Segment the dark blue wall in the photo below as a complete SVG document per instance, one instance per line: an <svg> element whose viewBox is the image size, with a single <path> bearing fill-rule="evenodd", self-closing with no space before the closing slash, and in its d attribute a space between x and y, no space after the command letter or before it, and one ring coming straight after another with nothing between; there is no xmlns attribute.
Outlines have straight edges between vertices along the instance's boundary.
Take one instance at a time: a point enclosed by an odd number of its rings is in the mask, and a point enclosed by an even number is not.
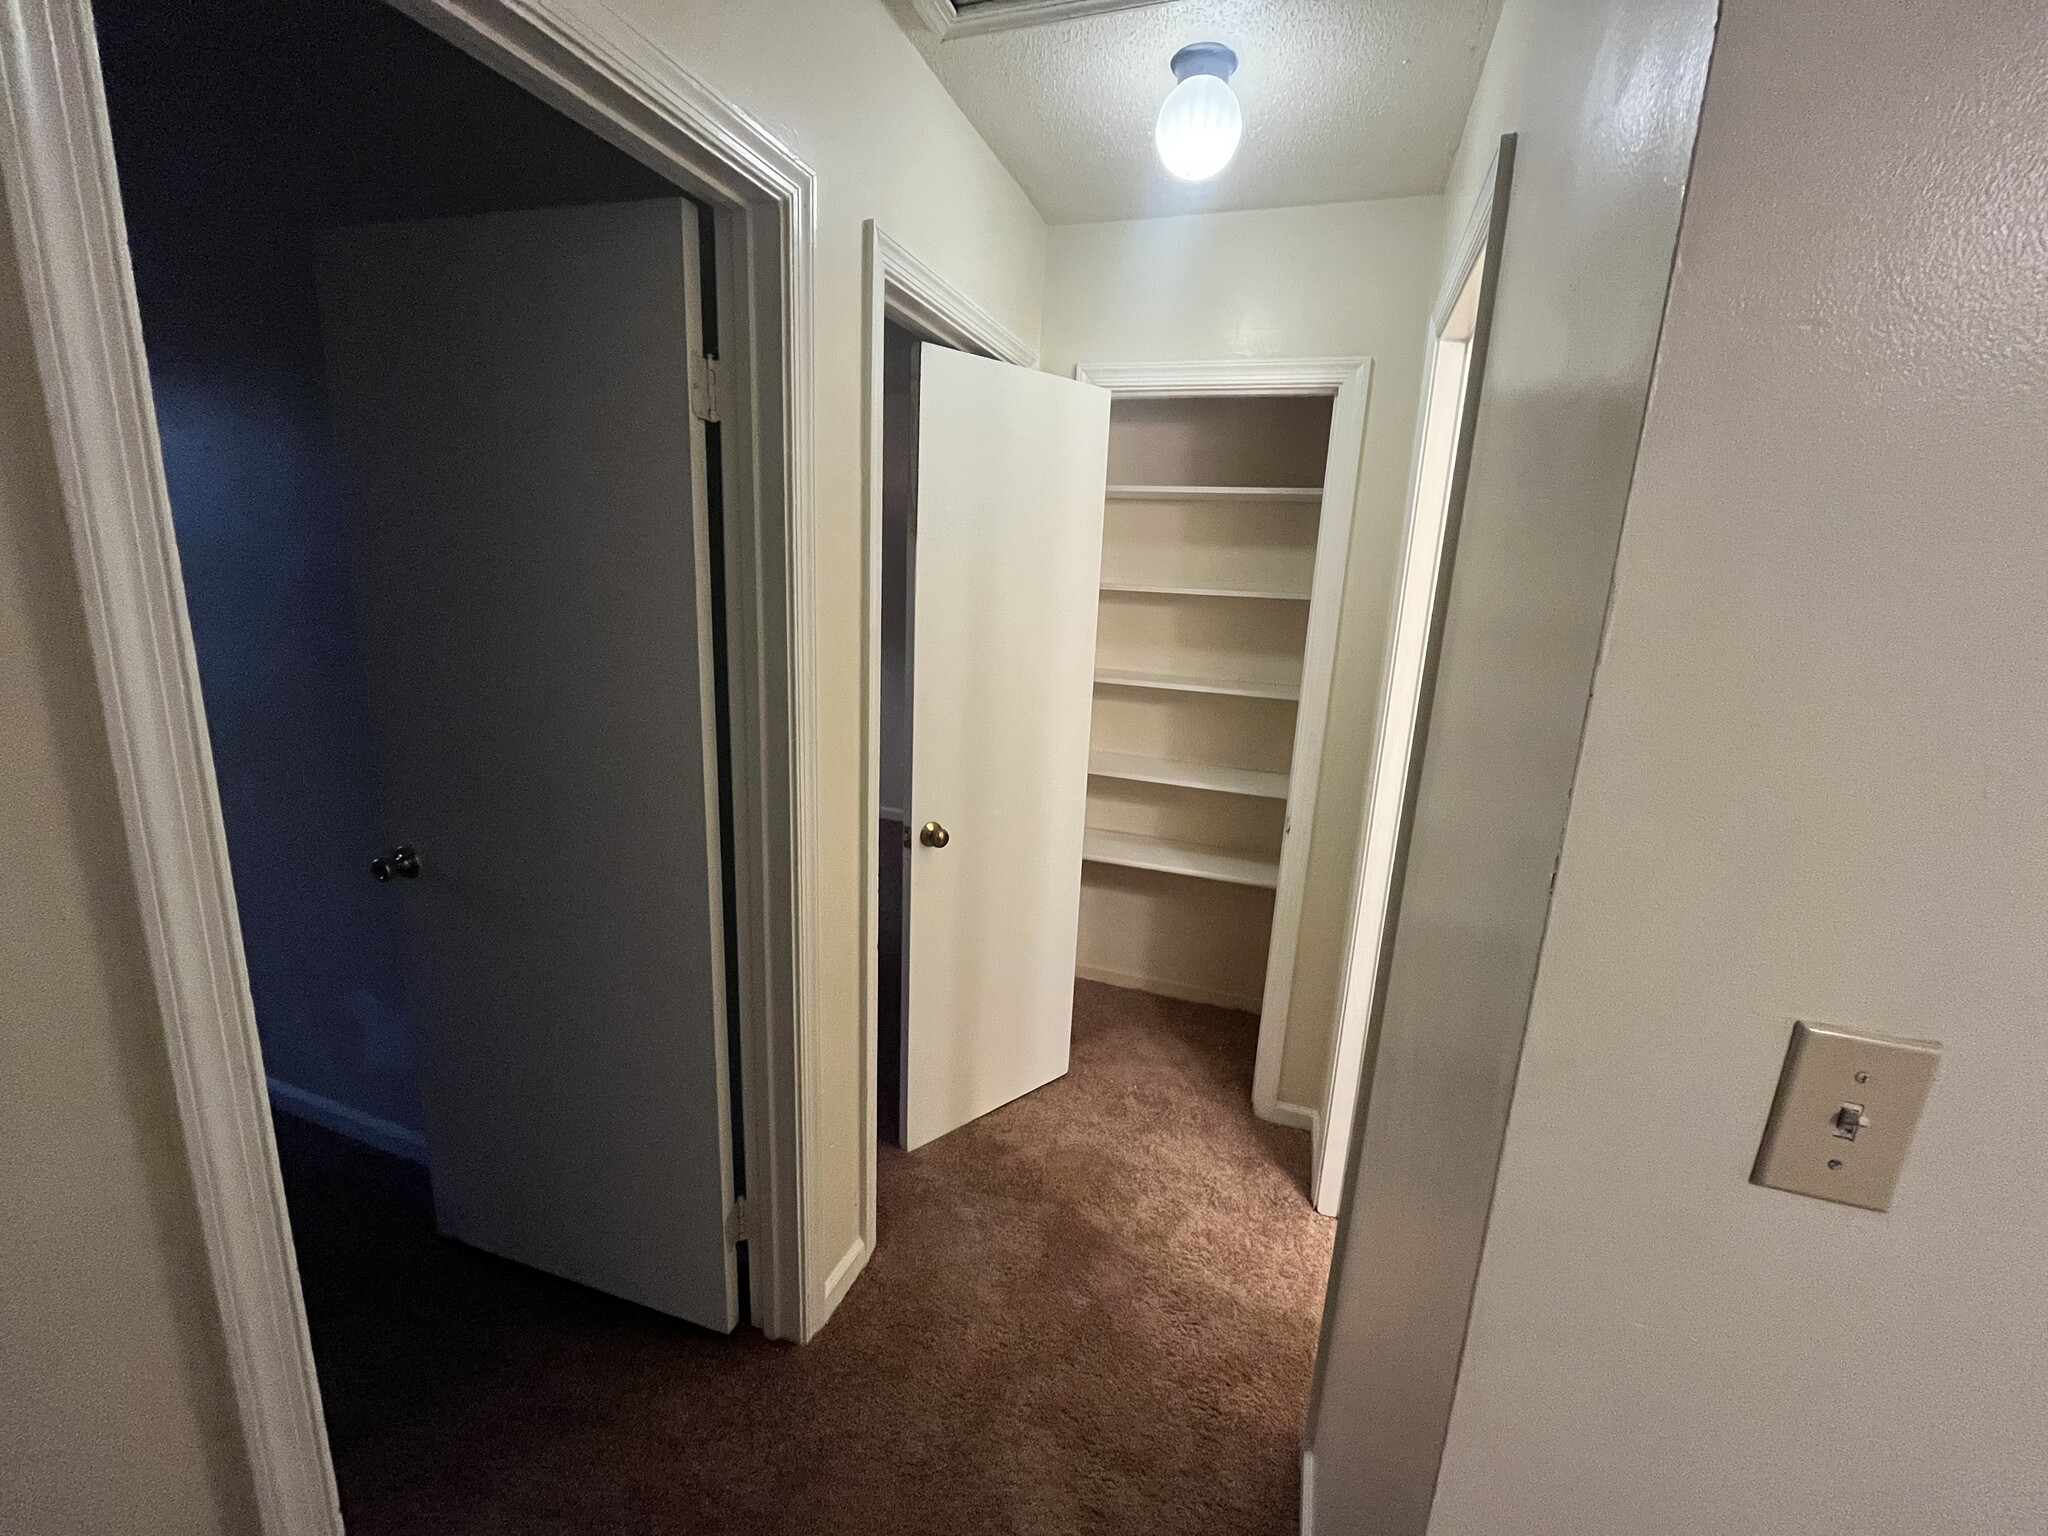
<svg viewBox="0 0 2048 1536"><path fill-rule="evenodd" d="M158 420L266 1067L277 1079L407 1127L419 1126L412 1029L404 1004L397 901L367 875L368 860L387 843L359 644L344 481L328 425L312 240L319 228L363 222L675 194L660 178L374 0L101 0L95 7Z"/></svg>

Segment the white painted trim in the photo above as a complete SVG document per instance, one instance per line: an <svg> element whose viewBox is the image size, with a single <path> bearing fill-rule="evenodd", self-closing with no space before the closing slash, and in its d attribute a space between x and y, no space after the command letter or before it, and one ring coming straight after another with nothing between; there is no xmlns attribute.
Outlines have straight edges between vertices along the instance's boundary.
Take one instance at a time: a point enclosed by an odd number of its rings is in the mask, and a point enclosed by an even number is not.
<svg viewBox="0 0 2048 1536"><path fill-rule="evenodd" d="M1401 538L1394 567L1394 586L1364 806L1364 818L1354 870L1350 906L1344 939L1324 1105L1325 1122L1338 1129L1337 1141L1317 1147L1311 1171L1311 1197L1318 1210L1330 1216L1338 1213L1363 1061L1390 884L1368 891L1369 870L1387 855L1386 844L1398 835L1399 806L1391 820L1377 810L1383 775L1406 772L1408 746L1388 739L1400 677L1412 661L1401 638L1408 619L1407 571L1414 556L1420 518L1418 499L1440 357L1441 319L1434 319L1428 326L1424 368ZM1388 760L1397 751L1401 760L1397 765Z"/></svg>
<svg viewBox="0 0 2048 1536"><path fill-rule="evenodd" d="M262 1531L269 1536L338 1536L341 1525L283 1197L142 341L88 0L0 0L0 157L180 1119ZM403 9L708 202L718 218L721 264L740 301L719 306L741 418L729 424L728 508L746 530L735 556L735 777L750 1207L766 1216L754 1238L755 1312L772 1335L804 1339L816 1330L826 1285L807 1286L805 1171L823 1161L816 1118L815 958L807 915L820 909L812 439L814 179L774 138L596 0L396 0Z"/></svg>
<svg viewBox="0 0 2048 1536"><path fill-rule="evenodd" d="M1301 1455L1301 1484L1299 1526L1300 1536L1312 1536L1314 1525L1315 1458L1312 1446L1304 1445Z"/></svg>
<svg viewBox="0 0 2048 1536"><path fill-rule="evenodd" d="M428 1164L428 1153L423 1133L382 1117L374 1116L334 1099L304 1090L271 1075L266 1081L272 1110L285 1112L380 1151L423 1165Z"/></svg>
<svg viewBox="0 0 2048 1536"><path fill-rule="evenodd" d="M863 226L863 637L862 642L863 708L862 799L864 819L859 900L862 932L859 1146L860 1242L839 1262L853 1265L835 1291L829 1283L821 1322L875 1251L876 1239L876 1189L878 1146L878 904L880 796L884 325L891 318L947 346L1027 367L1036 366L1035 350L1008 327L869 220Z"/></svg>
<svg viewBox="0 0 2048 1536"><path fill-rule="evenodd" d="M1165 398L1231 395L1290 396L1325 396L1334 394L1370 364L1370 359L1353 357L1307 359L1241 359L1123 364L1094 363L1077 365L1075 377L1110 390L1115 395L1130 398Z"/></svg>
<svg viewBox="0 0 2048 1536"><path fill-rule="evenodd" d="M1501 168L1501 161L1498 152L1477 194L1430 312L1426 334L1433 343L1446 329L1474 268L1484 253L1493 229L1495 195Z"/></svg>
<svg viewBox="0 0 2048 1536"><path fill-rule="evenodd" d="M1475 268L1489 249L1498 255L1513 167L1513 135L1509 135L1478 192L1425 329L1424 369L1381 683L1371 771L1366 788L1366 816L1354 872L1321 1122L1330 1138L1317 1141L1312 1166L1312 1202L1326 1216L1340 1213L1349 1164L1361 1140L1360 1096L1366 1091L1365 1066L1387 964L1402 846L1407 835L1418 752L1428 726L1420 711L1441 633L1434 613L1445 591L1462 486L1455 472L1428 535L1435 540L1422 612L1425 631L1419 651L1405 638L1408 601L1407 575L1422 528L1421 485L1445 330ZM1463 430L1453 457L1469 457L1484 362L1484 335L1460 364L1467 370L1458 405ZM1390 806L1380 806L1382 775L1396 776L1402 790ZM1386 734L1397 713L1411 718L1408 739L1397 742ZM1396 688L1406 688L1406 698L1397 707ZM1376 868L1385 869L1384 879L1369 879Z"/></svg>
<svg viewBox="0 0 2048 1536"><path fill-rule="evenodd" d="M1124 398L1180 398L1230 396L1333 396L1333 404L1301 687L1289 781L1287 830L1283 840L1265 982L1253 1090L1254 1111L1263 1118L1284 1122L1278 1092L1290 1014L1295 963L1339 624L1369 400L1371 359L1355 358L1239 360L1140 364L1082 364L1074 375ZM1309 822L1297 829L1296 822L1305 812Z"/></svg>
<svg viewBox="0 0 2048 1536"><path fill-rule="evenodd" d="M1320 1123L1320 1112L1313 1108L1282 1100L1276 1100L1267 1118L1273 1122L1316 1134Z"/></svg>
<svg viewBox="0 0 2048 1536"><path fill-rule="evenodd" d="M855 1239L832 1267L824 1283L824 1295L826 1299L825 1315L829 1317L849 1291L853 1283L865 1268L868 1260L872 1255L872 1245L864 1235Z"/></svg>
<svg viewBox="0 0 2048 1536"><path fill-rule="evenodd" d="M1082 979L1120 988L1150 993L1189 1002L1257 1015L1260 1003L1259 998L1204 987L1179 981L1152 977L1096 966L1076 964L1076 976Z"/></svg>
<svg viewBox="0 0 2048 1536"><path fill-rule="evenodd" d="M971 4L964 12L950 0L910 0L924 26L942 41L963 37L1079 19L1112 12L1166 3L1166 0L994 0L990 3Z"/></svg>
<svg viewBox="0 0 2048 1536"><path fill-rule="evenodd" d="M864 223L864 270L870 289L879 276L886 316L951 346L1028 368L1037 367L1037 351L994 315L915 256L880 228L873 219Z"/></svg>
<svg viewBox="0 0 2048 1536"><path fill-rule="evenodd" d="M1274 1123L1308 1132L1311 1142L1310 1191L1312 1205L1314 1179L1324 1141L1323 1118L1319 1109L1283 1100L1276 1100L1262 1117ZM1319 1208L1319 1214L1334 1215Z"/></svg>

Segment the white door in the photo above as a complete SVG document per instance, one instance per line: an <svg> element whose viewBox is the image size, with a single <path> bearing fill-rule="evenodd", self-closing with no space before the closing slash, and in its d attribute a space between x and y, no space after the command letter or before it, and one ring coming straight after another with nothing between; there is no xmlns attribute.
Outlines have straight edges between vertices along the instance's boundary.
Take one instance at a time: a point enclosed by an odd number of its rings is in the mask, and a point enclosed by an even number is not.
<svg viewBox="0 0 2048 1536"><path fill-rule="evenodd" d="M912 835L904 1140L915 1148L1065 1073L1069 1060L1109 422L1109 394L1094 387L927 344L920 359L910 806Z"/></svg>
<svg viewBox="0 0 2048 1536"><path fill-rule="evenodd" d="M735 1325L737 1286L728 1228L731 1188L703 435L689 412L688 381L700 310L695 208L678 199L377 226L339 233L321 251L322 305L333 417L354 482L363 624L390 839L417 848L421 873L389 887L408 912L410 1001L421 1026L421 1084L439 1227L464 1242L717 1330Z"/></svg>

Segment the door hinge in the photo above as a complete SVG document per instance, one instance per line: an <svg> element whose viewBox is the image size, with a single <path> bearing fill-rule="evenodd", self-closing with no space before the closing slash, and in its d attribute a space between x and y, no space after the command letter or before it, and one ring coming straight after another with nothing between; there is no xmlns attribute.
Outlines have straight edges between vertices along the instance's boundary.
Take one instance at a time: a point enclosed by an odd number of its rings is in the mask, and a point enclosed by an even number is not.
<svg viewBox="0 0 2048 1536"><path fill-rule="evenodd" d="M718 359L694 353L689 360L689 400L691 413L695 419L710 423L722 421L725 391L725 377Z"/></svg>
<svg viewBox="0 0 2048 1536"><path fill-rule="evenodd" d="M751 1240L753 1236L750 1208L746 1198L742 1196L734 1199L728 1210L726 1220L726 1240L728 1244Z"/></svg>

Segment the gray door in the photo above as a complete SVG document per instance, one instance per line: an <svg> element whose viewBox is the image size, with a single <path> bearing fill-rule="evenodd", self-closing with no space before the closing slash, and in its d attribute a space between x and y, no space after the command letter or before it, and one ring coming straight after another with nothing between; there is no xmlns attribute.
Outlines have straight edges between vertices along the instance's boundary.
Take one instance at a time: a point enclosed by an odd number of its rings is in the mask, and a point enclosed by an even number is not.
<svg viewBox="0 0 2048 1536"><path fill-rule="evenodd" d="M422 1026L421 1082L440 1229L475 1246L718 1330L735 1325L737 1285L728 1225L732 1197L703 438L688 409L688 358L697 349L700 306L695 208L679 199L377 226L335 234L322 247L322 305L333 417L355 482L361 607L391 842L416 846L422 873L390 887L408 911L410 1000Z"/></svg>

